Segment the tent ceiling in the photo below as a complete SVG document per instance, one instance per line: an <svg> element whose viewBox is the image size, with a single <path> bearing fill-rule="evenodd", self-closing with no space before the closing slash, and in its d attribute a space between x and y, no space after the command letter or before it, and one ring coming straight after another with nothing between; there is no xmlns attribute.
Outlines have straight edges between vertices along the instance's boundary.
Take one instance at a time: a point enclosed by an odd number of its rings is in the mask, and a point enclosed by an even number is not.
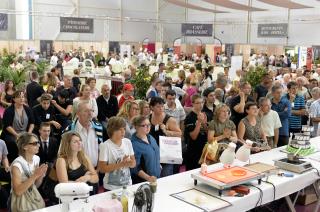
<svg viewBox="0 0 320 212"><path fill-rule="evenodd" d="M313 8L309 6L308 6L293 2L289 0L258 0L258 1L272 5L285 8L292 9L298 9Z"/></svg>
<svg viewBox="0 0 320 212"><path fill-rule="evenodd" d="M257 8L255 7L251 7L246 5L241 4L228 0L203 0L203 1L216 5L224 7L231 9L239 10L250 11L265 11L265 9Z"/></svg>
<svg viewBox="0 0 320 212"><path fill-rule="evenodd" d="M215 10L202 7L200 7L196 5L190 4L177 0L165 0L168 2L174 4L178 6L184 7L190 9L198 10L207 12L216 13L227 13L227 12Z"/></svg>

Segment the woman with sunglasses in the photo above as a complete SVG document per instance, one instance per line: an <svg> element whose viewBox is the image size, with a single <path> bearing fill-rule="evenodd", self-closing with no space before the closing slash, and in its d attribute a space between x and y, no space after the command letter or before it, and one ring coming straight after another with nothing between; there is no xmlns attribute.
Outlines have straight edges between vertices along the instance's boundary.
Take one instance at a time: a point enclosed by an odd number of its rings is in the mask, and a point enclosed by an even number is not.
<svg viewBox="0 0 320 212"><path fill-rule="evenodd" d="M25 93L20 90L14 92L13 97L13 104L7 108L4 113L3 120L3 130L0 137L5 141L8 149L8 159L10 163L16 158L18 157L18 149L16 141L19 133L24 132L32 132L34 128L34 117L32 111L29 107L25 105Z"/></svg>
<svg viewBox="0 0 320 212"><path fill-rule="evenodd" d="M58 154L58 158L56 162L56 172L59 183L64 183L72 181L75 182L84 182L96 186L98 181L98 176L90 160L83 150L81 137L77 132L71 131L63 134L62 137L61 142ZM92 193L92 194L96 193L97 186Z"/></svg>
<svg viewBox="0 0 320 212"><path fill-rule="evenodd" d="M11 167L12 185L12 192L14 192L14 195L19 196L23 195L24 193L34 185L38 188L42 183L43 179L46 174L48 166L45 163L39 166L40 158L36 154L38 153L40 144L36 135L31 133L25 132L20 134L17 140L19 155L12 163ZM38 208L33 208L33 210L42 208L44 205L43 199L39 200ZM16 211L15 206L13 201L10 207L11 207L12 211ZM28 200L31 202L35 202L37 200ZM37 189L34 186L33 189ZM39 193L38 197L41 197ZM34 198L35 196L30 195Z"/></svg>
<svg viewBox="0 0 320 212"><path fill-rule="evenodd" d="M149 119L144 116L138 116L133 119L133 124L137 132L132 136L131 140L136 162L136 166L131 169L131 175L133 183L138 183L146 181L155 182L160 176L161 169L160 168L160 156L159 147L157 144L155 139L149 134L151 125Z"/></svg>

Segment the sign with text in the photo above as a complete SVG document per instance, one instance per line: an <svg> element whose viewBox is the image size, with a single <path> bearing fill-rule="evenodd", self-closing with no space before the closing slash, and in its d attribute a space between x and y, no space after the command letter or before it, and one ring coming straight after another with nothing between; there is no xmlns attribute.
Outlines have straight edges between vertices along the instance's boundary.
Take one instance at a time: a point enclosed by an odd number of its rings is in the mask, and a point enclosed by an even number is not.
<svg viewBox="0 0 320 212"><path fill-rule="evenodd" d="M0 13L0 31L7 31L8 29L8 14Z"/></svg>
<svg viewBox="0 0 320 212"><path fill-rule="evenodd" d="M60 32L82 33L93 33L94 29L94 20L89 18L82 18L64 17L60 17Z"/></svg>
<svg viewBox="0 0 320 212"><path fill-rule="evenodd" d="M288 33L288 24L284 23L279 23L281 24L258 24L258 37L269 37L274 38L283 37L287 37Z"/></svg>
<svg viewBox="0 0 320 212"><path fill-rule="evenodd" d="M182 36L194 36L199 37L203 36L204 37L208 37L212 36L213 26L212 24L193 24L185 23L181 25L181 30Z"/></svg>

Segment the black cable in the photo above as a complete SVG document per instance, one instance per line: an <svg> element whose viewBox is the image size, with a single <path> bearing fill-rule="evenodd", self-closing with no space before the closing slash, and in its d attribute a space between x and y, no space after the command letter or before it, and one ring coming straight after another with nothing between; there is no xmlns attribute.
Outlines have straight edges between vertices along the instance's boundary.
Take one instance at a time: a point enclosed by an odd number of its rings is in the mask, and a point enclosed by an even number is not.
<svg viewBox="0 0 320 212"><path fill-rule="evenodd" d="M275 200L276 188L274 184L270 182L266 181L262 181L264 180L261 181L272 185L273 187L273 202Z"/></svg>
<svg viewBox="0 0 320 212"><path fill-rule="evenodd" d="M313 169L317 171L317 174L320 178L320 174L319 170L314 167L310 170L314 170Z"/></svg>
<svg viewBox="0 0 320 212"><path fill-rule="evenodd" d="M260 206L261 206L263 198L263 193L262 189L252 184L249 185L256 188L259 190L260 194L258 201L255 206L256 208L259 204L260 202Z"/></svg>

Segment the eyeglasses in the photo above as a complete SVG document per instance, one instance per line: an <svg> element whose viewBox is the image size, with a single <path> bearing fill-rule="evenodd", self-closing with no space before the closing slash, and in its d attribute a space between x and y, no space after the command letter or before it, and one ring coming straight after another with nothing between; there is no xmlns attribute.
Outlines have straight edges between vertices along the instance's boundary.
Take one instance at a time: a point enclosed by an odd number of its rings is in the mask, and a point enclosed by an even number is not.
<svg viewBox="0 0 320 212"><path fill-rule="evenodd" d="M145 125L140 125L140 127L149 128L151 127L151 124L143 124Z"/></svg>
<svg viewBox="0 0 320 212"><path fill-rule="evenodd" d="M27 143L34 146L40 145L40 141L36 141L36 142Z"/></svg>

